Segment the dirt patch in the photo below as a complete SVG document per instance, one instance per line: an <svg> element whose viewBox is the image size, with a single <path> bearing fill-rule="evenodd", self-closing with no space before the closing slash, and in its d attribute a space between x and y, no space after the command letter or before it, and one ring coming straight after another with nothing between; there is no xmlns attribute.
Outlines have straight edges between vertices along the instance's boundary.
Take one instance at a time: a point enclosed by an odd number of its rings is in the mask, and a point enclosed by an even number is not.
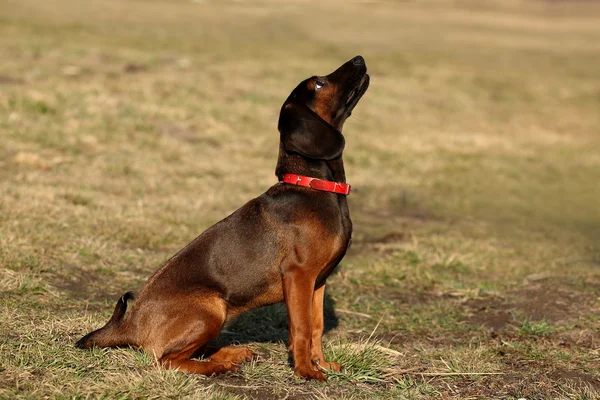
<svg viewBox="0 0 600 400"><path fill-rule="evenodd" d="M406 291L399 291L395 288L390 287L372 288L369 289L373 296L377 298L384 299L394 302L398 309L404 309L416 306L423 306L431 302L440 301L442 298L432 285L430 286L418 291L404 290Z"/></svg>
<svg viewBox="0 0 600 400"><path fill-rule="evenodd" d="M600 346L600 327L596 327L595 329L576 329L561 333L559 337L565 346L572 346L581 347L593 350L597 350Z"/></svg>
<svg viewBox="0 0 600 400"><path fill-rule="evenodd" d="M584 313L589 299L581 293L568 286L564 285L557 281L550 281L549 283L526 286L519 290L509 292L509 298L515 299L516 309L519 313L530 319L535 320L545 319L552 322L561 322L571 320Z"/></svg>
<svg viewBox="0 0 600 400"><path fill-rule="evenodd" d="M473 325L480 326L495 330L503 329L510 321L514 319L511 313L514 304L509 303L500 298L479 298L467 301L464 305L468 312L468 316L465 320Z"/></svg>
<svg viewBox="0 0 600 400"><path fill-rule="evenodd" d="M0 75L0 85L22 85L26 83L23 79L11 77L6 75Z"/></svg>
<svg viewBox="0 0 600 400"><path fill-rule="evenodd" d="M507 292L502 295L471 299L464 303L467 315L466 321L471 324L497 330L505 328L508 324L526 319L535 321L544 319L552 323L566 323L570 321L576 321L579 316L589 313L590 297L555 279L539 284L526 284L520 289Z"/></svg>
<svg viewBox="0 0 600 400"><path fill-rule="evenodd" d="M555 379L567 381L574 383L579 386L590 386L596 390L600 390L600 379L590 374L585 373L578 371L558 370L553 373L550 376Z"/></svg>
<svg viewBox="0 0 600 400"><path fill-rule="evenodd" d="M113 299L116 301L120 295L113 291L110 286L103 285L101 282L106 281L106 277L100 276L92 271L73 272L69 277L60 277L53 280L52 285L64 293L69 297L76 300L99 301L104 301L108 299Z"/></svg>
<svg viewBox="0 0 600 400"><path fill-rule="evenodd" d="M123 67L123 71L126 73L136 73L143 72L148 70L148 66L132 63L128 63Z"/></svg>

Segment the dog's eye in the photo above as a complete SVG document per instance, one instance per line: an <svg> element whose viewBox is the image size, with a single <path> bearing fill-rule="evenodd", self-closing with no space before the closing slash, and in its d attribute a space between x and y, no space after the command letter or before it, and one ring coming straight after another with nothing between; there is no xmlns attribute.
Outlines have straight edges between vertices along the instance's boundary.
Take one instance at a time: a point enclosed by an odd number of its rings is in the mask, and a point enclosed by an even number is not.
<svg viewBox="0 0 600 400"><path fill-rule="evenodd" d="M325 84L325 83L319 80L318 79L315 83L315 89L317 90L322 88Z"/></svg>

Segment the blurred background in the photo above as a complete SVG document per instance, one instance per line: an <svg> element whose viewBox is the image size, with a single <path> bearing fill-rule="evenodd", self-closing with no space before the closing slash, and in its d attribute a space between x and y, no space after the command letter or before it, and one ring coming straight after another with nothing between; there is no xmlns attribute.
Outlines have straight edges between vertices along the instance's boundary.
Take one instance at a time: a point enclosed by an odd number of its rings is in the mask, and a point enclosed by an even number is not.
<svg viewBox="0 0 600 400"><path fill-rule="evenodd" d="M600 275L600 3L592 1L324 1L0 0L0 282L3 326L0 394L9 397L110 394L136 397L210 394L219 398L313 396L317 389L326 398L516 396L598 396ZM264 361L216 383L152 370L152 361L130 351L109 354L76 352L69 346L80 334L105 322L115 299L126 290L139 289L153 270L198 234L274 184L279 135L277 131L278 110L291 90L307 76L328 74L357 53L365 57L372 84L344 127L346 176L353 189L349 202L354 225L354 245L329 283L328 297L334 325L328 335L330 356L354 365L327 386L294 386L290 370L278 366L285 354L285 323L285 310L275 307L250 316L228 332L233 340L248 341L261 349ZM382 350L362 345L373 331ZM255 385L257 393L228 386Z"/></svg>

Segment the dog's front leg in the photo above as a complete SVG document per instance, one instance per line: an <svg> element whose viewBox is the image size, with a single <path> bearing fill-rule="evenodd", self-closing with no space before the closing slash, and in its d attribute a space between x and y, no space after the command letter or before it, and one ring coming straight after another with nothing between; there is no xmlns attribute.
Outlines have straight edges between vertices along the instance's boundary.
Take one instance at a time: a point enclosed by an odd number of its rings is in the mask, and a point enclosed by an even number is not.
<svg viewBox="0 0 600 400"><path fill-rule="evenodd" d="M323 285L314 291L312 307L312 328L311 351L311 361L321 369L332 370L338 372L342 369L340 363L326 361L323 354L322 345L322 337L324 329L324 301L325 285Z"/></svg>
<svg viewBox="0 0 600 400"><path fill-rule="evenodd" d="M283 286L285 301L288 313L289 329L289 350L293 357L294 361L294 370L296 375L308 379L317 379L323 381L327 380L326 376L320 371L316 367L311 361L312 311L313 296L315 283L315 278L306 275L306 272L298 268L294 268L285 272L283 276Z"/></svg>

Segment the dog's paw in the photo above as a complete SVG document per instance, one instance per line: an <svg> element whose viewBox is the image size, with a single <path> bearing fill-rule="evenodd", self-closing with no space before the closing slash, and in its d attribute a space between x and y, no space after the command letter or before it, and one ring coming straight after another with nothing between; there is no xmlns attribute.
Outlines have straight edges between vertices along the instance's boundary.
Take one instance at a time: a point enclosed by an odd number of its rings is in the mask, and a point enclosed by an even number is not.
<svg viewBox="0 0 600 400"><path fill-rule="evenodd" d="M215 367L215 369L212 375L213 376L219 375L222 374L229 372L237 373L239 369L238 365L236 363L228 361L223 361L221 362L212 362L212 363Z"/></svg>
<svg viewBox="0 0 600 400"><path fill-rule="evenodd" d="M209 357L212 361L219 362L224 362L229 361L237 364L244 362L251 361L255 354L246 347L236 346L230 346L221 348L216 352Z"/></svg>
<svg viewBox="0 0 600 400"><path fill-rule="evenodd" d="M340 372L343 368L339 363L331 361L322 360L322 361L317 358L316 358L312 360L312 362L317 369L323 371L329 371Z"/></svg>
<svg viewBox="0 0 600 400"><path fill-rule="evenodd" d="M318 364L321 369L337 372L339 372L344 368L339 363L331 361L325 361Z"/></svg>
<svg viewBox="0 0 600 400"><path fill-rule="evenodd" d="M240 351L240 355L239 355L241 359L240 362L246 361L246 362L250 361L257 356L256 354L247 348L244 348L244 351Z"/></svg>
<svg viewBox="0 0 600 400"><path fill-rule="evenodd" d="M295 369L295 375L298 377L303 378L308 380L313 379L321 381L327 381L327 377L322 372L312 368L309 366L296 366Z"/></svg>

